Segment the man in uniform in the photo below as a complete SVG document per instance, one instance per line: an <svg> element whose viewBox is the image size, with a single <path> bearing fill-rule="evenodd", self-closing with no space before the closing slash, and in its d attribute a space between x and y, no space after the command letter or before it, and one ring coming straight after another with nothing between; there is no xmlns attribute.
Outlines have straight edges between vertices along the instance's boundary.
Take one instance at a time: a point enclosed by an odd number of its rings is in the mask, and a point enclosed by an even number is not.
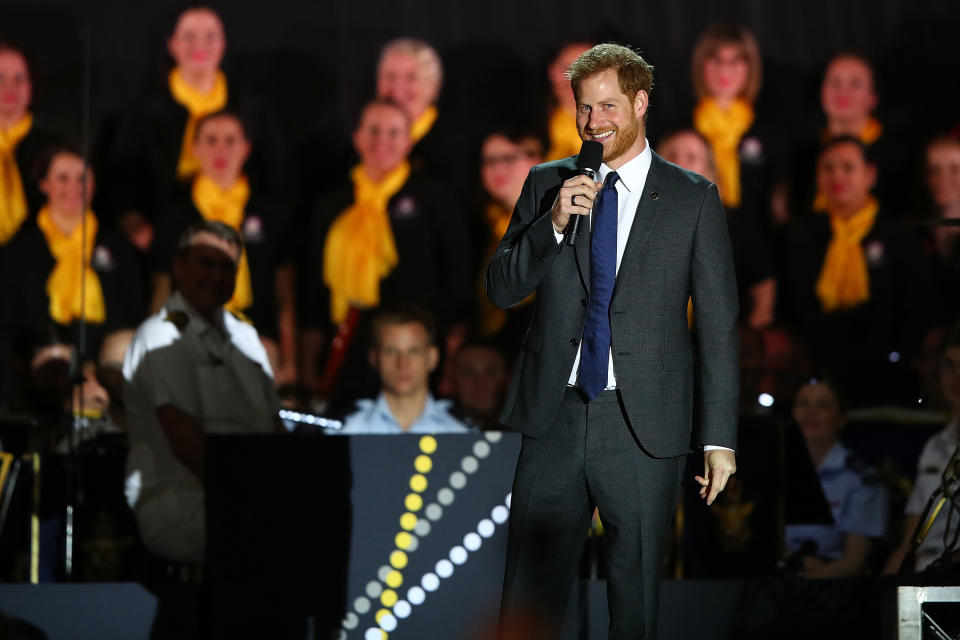
<svg viewBox="0 0 960 640"><path fill-rule="evenodd" d="M204 501L204 435L210 433L266 433L281 429L271 368L254 326L223 309L233 292L239 258L244 248L239 233L223 223L204 221L193 224L180 239L172 270L177 289L159 312L146 320L137 330L123 362L130 445L127 467L127 498L135 513L143 543L151 552L167 560L192 563L203 561L205 542Z"/></svg>

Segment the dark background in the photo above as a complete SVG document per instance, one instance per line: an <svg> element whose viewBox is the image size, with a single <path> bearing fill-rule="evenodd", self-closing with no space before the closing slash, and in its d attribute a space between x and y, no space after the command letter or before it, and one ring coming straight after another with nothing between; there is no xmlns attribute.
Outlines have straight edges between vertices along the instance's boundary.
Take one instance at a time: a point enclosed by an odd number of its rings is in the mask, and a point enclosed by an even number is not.
<svg viewBox="0 0 960 640"><path fill-rule="evenodd" d="M819 82L825 62L836 50L860 49L876 60L880 116L888 130L915 142L904 151L916 155L924 138L960 123L957 41L960 36L960 4L954 0L870 0L781 3L756 0L714 2L682 0L596 2L487 0L480 2L377 1L237 0L212 5L224 18L228 35L227 73L272 102L286 128L292 150L308 139L318 146L346 138L356 106L371 95L378 48L389 39L403 35L422 37L435 44L444 60L446 77L441 103L442 112L456 115L471 134L502 122L543 122L545 85L544 66L556 41L575 34L591 34L638 47L657 69L649 135L654 142L660 129L686 119L692 106L688 62L695 37L707 24L719 20L742 21L757 34L764 56L764 84L758 109L763 118L780 122L787 131L806 130L819 114ZM0 37L25 47L34 72L34 112L52 125L79 138L81 130L81 92L85 34L89 36L92 73L93 141L108 133L114 119L169 69L164 40L183 4L178 2L72 2L68 0L4 0L0 13Z"/></svg>

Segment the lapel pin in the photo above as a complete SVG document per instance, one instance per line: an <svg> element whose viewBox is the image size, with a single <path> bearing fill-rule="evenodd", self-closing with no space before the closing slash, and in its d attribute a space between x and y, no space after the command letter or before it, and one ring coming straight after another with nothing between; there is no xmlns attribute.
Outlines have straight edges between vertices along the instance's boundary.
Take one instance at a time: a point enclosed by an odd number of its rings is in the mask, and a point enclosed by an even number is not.
<svg viewBox="0 0 960 640"><path fill-rule="evenodd" d="M658 200L660 197L660 195L658 191L653 191L651 194L651 198L654 200Z"/></svg>

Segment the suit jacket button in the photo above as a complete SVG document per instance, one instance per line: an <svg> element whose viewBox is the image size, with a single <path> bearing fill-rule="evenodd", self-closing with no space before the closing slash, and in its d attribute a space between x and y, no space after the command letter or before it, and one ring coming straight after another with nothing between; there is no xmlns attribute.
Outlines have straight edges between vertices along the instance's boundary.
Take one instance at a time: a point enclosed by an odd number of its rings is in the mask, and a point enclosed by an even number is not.
<svg viewBox="0 0 960 640"><path fill-rule="evenodd" d="M581 302L582 307L586 308L588 305L588 301L586 298L582 298L580 302Z"/></svg>
<svg viewBox="0 0 960 640"><path fill-rule="evenodd" d="M660 197L660 196L659 192L655 191L654 190L651 194L651 198L654 200L658 200Z"/></svg>
<svg viewBox="0 0 960 640"><path fill-rule="evenodd" d="M579 339L575 338L570 340L570 344L573 346L578 346L580 341Z"/></svg>
<svg viewBox="0 0 960 640"><path fill-rule="evenodd" d="M536 259L539 261L542 260L543 256L544 256L545 252L543 248L541 248L537 251L536 255Z"/></svg>

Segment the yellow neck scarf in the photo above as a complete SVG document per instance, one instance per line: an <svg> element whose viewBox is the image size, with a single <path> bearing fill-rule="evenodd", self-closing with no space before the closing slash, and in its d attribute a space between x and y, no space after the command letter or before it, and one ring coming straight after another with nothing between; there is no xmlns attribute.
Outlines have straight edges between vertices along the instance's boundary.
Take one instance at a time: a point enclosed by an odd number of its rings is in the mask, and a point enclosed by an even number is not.
<svg viewBox="0 0 960 640"><path fill-rule="evenodd" d="M578 154L582 144L577 128L575 113L567 109L555 108L551 115L548 123L550 142L550 149L546 156L547 161L555 160Z"/></svg>
<svg viewBox="0 0 960 640"><path fill-rule="evenodd" d="M434 124L438 116L438 111L436 106L431 105L411 124L410 131L410 136L413 143L419 142L430 130Z"/></svg>
<svg viewBox="0 0 960 640"><path fill-rule="evenodd" d="M754 121L754 110L746 100L736 99L727 110L722 109L713 98L707 97L700 100L694 111L693 118L695 128L708 140L714 153L717 168L718 186L724 204L731 207L739 207L742 201L738 147L743 136Z"/></svg>
<svg viewBox="0 0 960 640"><path fill-rule="evenodd" d="M203 174L199 174L194 180L191 191L192 200L197 209L205 220L222 222L242 233L241 229L250 192L249 184L246 177L242 176L226 191ZM225 306L231 312L241 312L251 306L253 299L250 271L245 249L240 257L233 296Z"/></svg>
<svg viewBox="0 0 960 640"><path fill-rule="evenodd" d="M16 160L15 154L16 146L29 132L33 123L32 115L27 113L18 123L6 130L0 129L0 245L5 245L21 226L28 213L28 208L22 180Z"/></svg>
<svg viewBox="0 0 960 640"><path fill-rule="evenodd" d="M832 234L820 275L816 285L816 294L820 300L823 311L828 312L853 308L869 300L869 275L861 241L867 235L874 225L878 210L878 202L871 197L866 205L848 219L843 219L833 211L829 212Z"/></svg>
<svg viewBox="0 0 960 640"><path fill-rule="evenodd" d="M189 113L184 133L177 169L177 176L184 181L199 172L199 165L192 151L197 121L203 116L223 109L227 103L227 80L222 70L217 72L213 88L204 94L193 88L185 81L179 68L174 68L171 72L168 79L169 89L174 100L186 108Z"/></svg>
<svg viewBox="0 0 960 640"><path fill-rule="evenodd" d="M479 306L479 334L487 336L495 334L501 330L506 323L507 313L494 305L486 294L483 274L481 273L478 284ZM490 229L491 235L491 241L488 247L485 263L492 258L501 239L506 231L512 216L512 212L497 203L489 203L485 213L485 219ZM519 308L532 302L536 294L531 294L513 308Z"/></svg>
<svg viewBox="0 0 960 640"><path fill-rule="evenodd" d="M362 165L355 167L351 173L354 189L354 203L338 216L331 225L325 241L323 266L324 280L331 292L331 319L336 323L344 322L351 305L358 308L374 308L380 303L379 283L398 263L398 255L388 216L387 207L390 198L399 191L406 182L410 173L410 164L405 161L379 182L373 182Z"/></svg>
<svg viewBox="0 0 960 640"><path fill-rule="evenodd" d="M50 317L58 323L65 325L81 318L81 281L85 286L85 318L87 322L99 324L106 320L106 308L100 281L90 262L98 227L97 217L90 209L85 212L87 229L86 246L83 245L82 224L77 224L68 236L55 225L48 207L44 206L38 214L37 224L44 236L49 250L56 263L47 281L46 291L50 301Z"/></svg>

